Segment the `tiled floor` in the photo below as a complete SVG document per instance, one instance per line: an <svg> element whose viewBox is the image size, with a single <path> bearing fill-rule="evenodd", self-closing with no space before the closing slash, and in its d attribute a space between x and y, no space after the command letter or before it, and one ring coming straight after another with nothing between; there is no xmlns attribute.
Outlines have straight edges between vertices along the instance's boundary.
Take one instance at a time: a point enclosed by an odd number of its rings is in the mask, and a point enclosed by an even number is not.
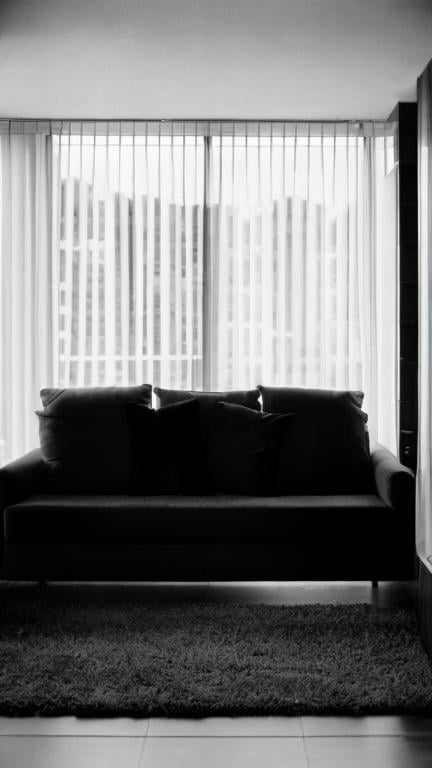
<svg viewBox="0 0 432 768"><path fill-rule="evenodd" d="M72 717L52 718L0 718L0 768L147 768L299 768L432 768L432 718L382 716L357 718L315 717L209 718L200 720L153 719L77 719ZM136 600L263 602L276 604L369 602L378 605L407 605L414 599L411 585L395 583L383 584L373 591L368 583L296 584L249 584L153 585L47 585L47 595L62 595L65 600L81 596ZM32 585L2 584L3 589L31 591L36 587Z"/></svg>

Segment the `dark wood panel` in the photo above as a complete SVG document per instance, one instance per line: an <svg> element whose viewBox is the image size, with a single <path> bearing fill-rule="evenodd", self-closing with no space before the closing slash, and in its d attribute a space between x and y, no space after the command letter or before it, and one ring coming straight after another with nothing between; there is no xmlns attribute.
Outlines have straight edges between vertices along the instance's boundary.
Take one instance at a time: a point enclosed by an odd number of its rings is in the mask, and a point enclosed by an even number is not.
<svg viewBox="0 0 432 768"><path fill-rule="evenodd" d="M417 464L417 434L416 430L410 429L402 429L401 427L400 431L399 454L401 463L410 468L414 471Z"/></svg>
<svg viewBox="0 0 432 768"><path fill-rule="evenodd" d="M399 450L400 460L415 471L417 456L417 446L418 352L418 218L417 191L417 103L398 102L389 118L397 123L396 155L399 162L398 182L399 186L399 230L400 284L399 300L400 324L399 328L400 338L400 389L399 396L400 402L399 415L400 419Z"/></svg>
<svg viewBox="0 0 432 768"><path fill-rule="evenodd" d="M417 102L398 102L397 106L399 123L404 126L408 124L414 125L416 128L417 124Z"/></svg>
<svg viewBox="0 0 432 768"><path fill-rule="evenodd" d="M418 420L418 404L417 400L413 401L405 400L400 400L400 425L401 429L408 430L412 430L416 431L416 427Z"/></svg>
<svg viewBox="0 0 432 768"><path fill-rule="evenodd" d="M399 170L400 176L400 200L401 204L417 204L417 163L402 163Z"/></svg>
<svg viewBox="0 0 432 768"><path fill-rule="evenodd" d="M401 324L406 323L410 323L417 326L418 320L418 285L414 282L407 283L405 282L401 282L400 287L400 316Z"/></svg>
<svg viewBox="0 0 432 768"><path fill-rule="evenodd" d="M405 323L401 326L400 333L400 353L401 359L408 361L417 361L418 357L418 331L417 322L410 325Z"/></svg>
<svg viewBox="0 0 432 768"><path fill-rule="evenodd" d="M418 239L418 221L417 216L418 208L416 203L400 203L400 241L403 242L416 243ZM400 178L400 190L402 181Z"/></svg>
<svg viewBox="0 0 432 768"><path fill-rule="evenodd" d="M418 283L418 249L417 242L404 242L400 244L400 277L401 281Z"/></svg>
<svg viewBox="0 0 432 768"><path fill-rule="evenodd" d="M405 163L417 163L417 114L416 112L415 122L404 124L400 123L399 145L399 161Z"/></svg>
<svg viewBox="0 0 432 768"><path fill-rule="evenodd" d="M406 401L417 402L417 397L418 386L417 383L417 365L414 363L407 363L406 361L402 360L400 364L400 401Z"/></svg>

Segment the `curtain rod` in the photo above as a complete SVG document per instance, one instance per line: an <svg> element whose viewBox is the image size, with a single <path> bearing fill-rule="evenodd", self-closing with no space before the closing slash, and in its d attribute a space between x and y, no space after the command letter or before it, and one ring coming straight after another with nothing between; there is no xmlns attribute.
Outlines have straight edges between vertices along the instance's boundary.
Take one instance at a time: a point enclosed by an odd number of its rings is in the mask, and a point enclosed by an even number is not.
<svg viewBox="0 0 432 768"><path fill-rule="evenodd" d="M339 120L334 122L328 121L265 121L207 120L169 120L165 119L153 120L94 120L62 119L0 118L0 134L31 134L83 136L96 135L144 136L153 133L164 137L171 136L214 136L242 138L242 136L280 139L299 138L339 137L370 137L389 136L394 134L396 124L391 121Z"/></svg>
<svg viewBox="0 0 432 768"><path fill-rule="evenodd" d="M115 117L105 118L81 118L77 117L69 118L52 118L12 117L0 116L0 121L23 122L85 122L96 123L123 122L180 123L301 123L310 124L335 123L339 124L378 123L390 123L396 121L385 118L381 118L333 119L329 118L323 119L316 119L272 118L274 119L250 118L245 119L239 118L130 118Z"/></svg>

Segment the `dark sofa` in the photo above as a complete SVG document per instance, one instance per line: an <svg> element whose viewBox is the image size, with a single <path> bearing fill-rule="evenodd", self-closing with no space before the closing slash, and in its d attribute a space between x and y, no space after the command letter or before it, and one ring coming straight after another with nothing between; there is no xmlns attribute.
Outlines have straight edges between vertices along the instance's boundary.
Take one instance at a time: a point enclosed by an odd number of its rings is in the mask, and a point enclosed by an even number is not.
<svg viewBox="0 0 432 768"><path fill-rule="evenodd" d="M363 490L356 487L350 473L357 454L350 454L350 435L345 425L338 436L337 419L347 406L361 416L358 393L319 393L308 400L307 390L260 388L265 410L271 405L275 413L301 412L291 431L290 445L279 451L280 481L271 494L218 493L166 493L138 494L130 489L114 486L104 493L80 483L76 490L60 484L47 454L53 445L42 440L42 450L36 450L0 469L0 504L3 520L3 578L10 580L180 580L408 580L414 576L414 476L385 448L377 445L367 457L368 479L362 478ZM313 411L318 396L318 412L326 409L320 432L326 434L325 456L303 438L308 431L307 413L315 425L319 419ZM298 485L284 487L284 466L292 479L299 476L288 469L302 460L302 450L307 452L308 470ZM53 402L47 394L41 424L52 418L61 435L64 425L58 413L50 413ZM173 401L169 391L157 390L160 407ZM339 439L348 440L340 457L341 466L334 465ZM328 461L327 474L332 479L326 488L318 469ZM90 431L87 438L88 460L93 449ZM88 411L80 429L85 430L89 423ZM247 407L256 407L246 392ZM333 485L340 473L339 493ZM112 449L108 444L106 454L113 460ZM148 405L148 390L141 404ZM125 467L130 460L121 452ZM336 426L329 437L329 423ZM186 398L200 393L184 393ZM288 455L294 444L295 455ZM223 399L228 393L217 393Z"/></svg>

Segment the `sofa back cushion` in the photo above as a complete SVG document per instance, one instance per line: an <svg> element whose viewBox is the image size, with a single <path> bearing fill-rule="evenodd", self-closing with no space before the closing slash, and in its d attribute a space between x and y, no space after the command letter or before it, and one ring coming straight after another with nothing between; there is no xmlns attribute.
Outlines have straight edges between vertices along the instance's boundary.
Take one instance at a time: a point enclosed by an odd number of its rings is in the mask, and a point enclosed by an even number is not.
<svg viewBox="0 0 432 768"><path fill-rule="evenodd" d="M109 387L54 389L42 389L41 396L44 409L36 412L39 418L39 431L42 457L48 466L47 490L58 493L111 493L128 492L130 485L130 473L131 467L130 444L125 406L126 402L134 402L146 405L151 404L151 384L132 387Z"/></svg>
<svg viewBox="0 0 432 768"><path fill-rule="evenodd" d="M281 442L289 427L291 416L257 412L249 408L229 403L218 402L216 406L212 418L209 423L207 438L207 455L210 472L216 492L228 494L269 495L273 494L274 478Z"/></svg>
<svg viewBox="0 0 432 768"><path fill-rule="evenodd" d="M126 408L129 426L132 455L132 478L131 492L138 495L173 494L195 495L209 492L210 485L203 444L201 440L200 409L197 400L189 399L153 410L145 406L134 403L127 403Z"/></svg>
<svg viewBox="0 0 432 768"><path fill-rule="evenodd" d="M157 397L157 401L158 407L164 406L192 398L198 400L200 408L202 435L206 439L209 423L213 416L215 408L218 402L224 402L242 406L257 411L261 410L259 399L260 393L258 389L248 390L239 390L215 392L206 392L189 390L172 390L155 387L154 391Z"/></svg>
<svg viewBox="0 0 432 768"><path fill-rule="evenodd" d="M260 386L264 410L276 413L293 413L292 424L280 452L275 485L275 494L305 494L371 493L375 491L366 424L368 415L362 411L363 393L358 391L341 391L294 388L281 388Z"/></svg>

